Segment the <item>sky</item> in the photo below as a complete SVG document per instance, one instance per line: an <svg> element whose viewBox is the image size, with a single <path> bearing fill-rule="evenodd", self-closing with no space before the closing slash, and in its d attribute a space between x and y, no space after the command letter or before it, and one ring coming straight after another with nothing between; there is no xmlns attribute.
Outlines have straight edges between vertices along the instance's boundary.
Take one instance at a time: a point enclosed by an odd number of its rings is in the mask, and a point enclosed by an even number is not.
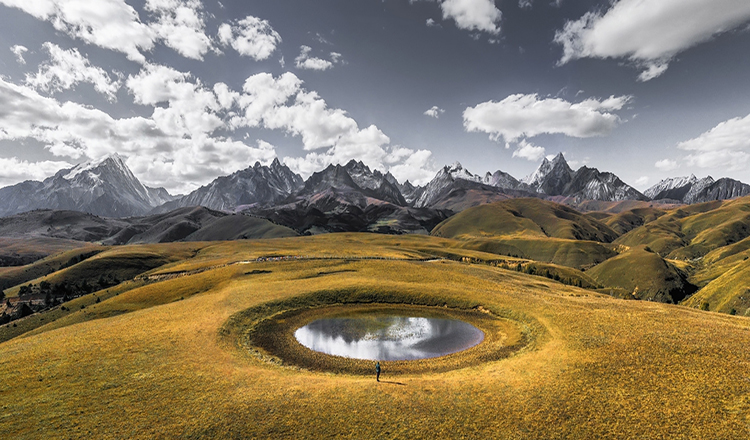
<svg viewBox="0 0 750 440"><path fill-rule="evenodd" d="M641 191L671 176L730 177L750 183L750 2L743 0L96 0L0 0L0 186L47 178L58 170L118 152L144 185L167 188L172 194L187 193L221 176L276 157L305 178L328 165L356 160L405 180L425 185L443 165L459 162L474 174L503 170L520 179L534 171L542 159L563 152L573 169L585 165L614 173Z"/></svg>

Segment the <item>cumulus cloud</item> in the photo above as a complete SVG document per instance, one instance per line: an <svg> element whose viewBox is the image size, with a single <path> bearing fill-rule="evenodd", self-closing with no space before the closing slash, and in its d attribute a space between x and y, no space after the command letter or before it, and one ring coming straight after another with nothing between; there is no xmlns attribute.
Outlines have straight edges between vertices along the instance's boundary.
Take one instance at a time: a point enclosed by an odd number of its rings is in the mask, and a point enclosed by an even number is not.
<svg viewBox="0 0 750 440"><path fill-rule="evenodd" d="M491 34L497 34L501 31L499 24L502 18L502 13L495 5L494 0L443 0L440 4L443 15L443 19L453 19L459 28L472 31L480 31L487 32Z"/></svg>
<svg viewBox="0 0 750 440"><path fill-rule="evenodd" d="M26 75L26 84L43 91L52 92L70 89L79 83L91 83L96 91L104 95L111 101L115 101L117 92L120 86L120 81L112 79L108 73L99 67L92 66L89 60L76 49L65 50L52 43L48 42L43 45L50 56L50 60L41 64L37 73Z"/></svg>
<svg viewBox="0 0 750 440"><path fill-rule="evenodd" d="M212 46L212 41L205 33L203 6L200 0L146 0L145 9L156 16L156 21L149 25L165 44L187 58L202 60L204 55Z"/></svg>
<svg viewBox="0 0 750 440"><path fill-rule="evenodd" d="M679 143L677 148L690 152L685 158L687 164L704 168L711 168L720 167L732 170L746 169L750 162L750 115L743 118L738 117L720 123L708 131L693 139Z"/></svg>
<svg viewBox="0 0 750 440"><path fill-rule="evenodd" d="M439 25L434 19L430 18L429 17L426 21L426 26L431 27L438 27Z"/></svg>
<svg viewBox="0 0 750 440"><path fill-rule="evenodd" d="M620 110L632 98L628 96L611 97L601 100L591 98L578 103L572 103L559 98L541 98L536 94L513 94L499 102L488 101L466 109L463 114L465 131L474 132L482 132L490 134L491 139L498 141L502 138L507 142L515 142L523 138L530 138L542 134L563 134L570 137L583 138L608 135L621 122L621 118L612 112Z"/></svg>
<svg viewBox="0 0 750 440"><path fill-rule="evenodd" d="M650 180L651 179L647 176L642 176L637 179L634 181L636 187L641 188L645 188L647 187Z"/></svg>
<svg viewBox="0 0 750 440"><path fill-rule="evenodd" d="M173 192L186 192L220 175L236 171L241 164L251 164L258 160L265 163L270 162L276 155L274 149L265 144L252 146L219 136L210 136L206 133L214 124L201 121L201 116L210 119L211 113L201 101L211 101L203 94L208 93L203 87L193 85L192 98L199 100L190 114L180 115L180 110L189 111L177 103L191 95L190 87L182 85L188 78L153 68L156 73L144 74L128 86L136 90L140 85L140 102L170 102L169 108L155 108L153 118L139 117L116 119L101 111L71 102L61 103L52 98L41 96L31 88L10 83L0 77L0 100L4 110L0 115L0 140L13 140L34 139L44 144L47 149L58 157L97 159L114 152L129 156L128 164L144 183L153 186L163 186ZM150 75L170 79L165 90L158 90L145 78ZM48 173L54 167L50 167L39 172Z"/></svg>
<svg viewBox="0 0 750 440"><path fill-rule="evenodd" d="M147 64L138 74L129 76L126 82L126 86L133 95L135 103L154 107L152 118L163 132L173 136L198 136L211 134L215 130L225 124L219 113L224 107L220 103L216 93L202 85L199 80L192 81L190 75L166 66ZM225 103L232 99L229 89L224 90L221 85L217 85L218 91Z"/></svg>
<svg viewBox="0 0 750 440"><path fill-rule="evenodd" d="M233 24L224 23L219 27L218 36L221 43L226 46L230 46L243 56L249 56L256 60L265 60L275 51L277 46L282 40L280 35L271 26L267 20L263 20L253 16L247 16L247 17Z"/></svg>
<svg viewBox="0 0 750 440"><path fill-rule="evenodd" d="M21 160L15 157L5 158L0 157L0 187L10 185L27 180L35 180L40 181L53 174L61 169L69 168L73 165L65 161L46 161L30 162L25 160Z"/></svg>
<svg viewBox="0 0 750 440"><path fill-rule="evenodd" d="M424 112L423 114L430 117L438 119L441 114L445 113L445 110L438 107L438 106L434 106Z"/></svg>
<svg viewBox="0 0 750 440"><path fill-rule="evenodd" d="M556 33L554 41L564 47L560 65L581 58L626 58L645 70L639 75L639 81L647 81L662 75L675 55L693 46L709 40L714 36L738 27L750 20L750 2L739 0L661 0L657 3L640 0L619 0L605 11L588 12L579 19L567 22L562 30Z"/></svg>
<svg viewBox="0 0 750 440"><path fill-rule="evenodd" d="M255 145L237 141L224 135L243 128L255 128L284 131L287 135L300 138L305 156L284 159L293 170L308 175L331 163L344 163L351 159L362 160L370 166L386 171L390 169L415 181L434 174L428 167L429 152L411 150L390 145L390 138L374 125L361 128L344 110L329 107L317 93L305 89L301 80L290 72L277 77L263 73L247 78L241 91L233 90L223 82L208 86L188 73L178 71L168 66L145 64L139 73L128 76L125 84L135 103L153 108L151 117L114 118L100 110L71 102L61 102L41 95L31 87L14 84L0 77L0 140L20 141L33 138L55 155L77 160L82 158L97 159L115 151L126 156L128 164L137 176L150 186L163 186L172 192L185 193L219 175L226 175L256 161L268 164L276 155L275 147L261 140Z"/></svg>
<svg viewBox="0 0 750 440"><path fill-rule="evenodd" d="M546 152L544 147L536 146L529 143L524 139L518 145L517 149L513 152L512 157L522 158L527 160L536 162L540 160L545 157Z"/></svg>
<svg viewBox="0 0 750 440"><path fill-rule="evenodd" d="M149 50L153 48L156 35L153 29L141 22L136 11L123 0L98 0L94 2L87 0L0 0L0 4L19 9L41 20L48 21L59 31L88 43L126 54L129 59L138 62L146 62L141 50Z"/></svg>
<svg viewBox="0 0 750 440"><path fill-rule="evenodd" d="M300 47L301 52L299 56L295 58L295 66L299 69L313 70L324 71L333 67L333 62L319 58L309 56L312 49L311 47L304 45Z"/></svg>
<svg viewBox="0 0 750 440"><path fill-rule="evenodd" d="M655 165L656 168L663 171L671 171L676 169L680 167L679 166L677 162L673 160L668 159L664 159L656 162Z"/></svg>
<svg viewBox="0 0 750 440"><path fill-rule="evenodd" d="M345 163L352 159L361 160L370 166L384 171L400 166L399 171L419 178L417 167L421 162L411 155L424 158L425 153L391 147L389 137L373 124L362 129L344 110L328 107L326 102L316 92L304 90L302 81L292 73L288 72L276 77L266 73L253 75L245 81L242 94L237 103L243 117L234 123L243 126L279 130L301 138L304 150L310 151L303 157L287 157L283 160L293 170L305 176L330 164Z"/></svg>
<svg viewBox="0 0 750 440"><path fill-rule="evenodd" d="M19 64L26 64L23 54L29 50L25 47L21 45L15 45L10 48L10 49L12 53L16 56L16 59Z"/></svg>

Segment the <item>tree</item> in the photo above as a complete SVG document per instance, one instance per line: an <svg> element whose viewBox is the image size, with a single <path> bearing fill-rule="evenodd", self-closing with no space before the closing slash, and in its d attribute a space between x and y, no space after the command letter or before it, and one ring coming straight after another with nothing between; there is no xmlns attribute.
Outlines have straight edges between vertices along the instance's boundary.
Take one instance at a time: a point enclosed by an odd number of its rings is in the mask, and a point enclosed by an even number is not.
<svg viewBox="0 0 750 440"><path fill-rule="evenodd" d="M31 294L32 290L31 289L32 285L30 284L27 286L21 286L19 292L19 296L24 295Z"/></svg>
<svg viewBox="0 0 750 440"><path fill-rule="evenodd" d="M0 290L0 301L1 301L6 298L5 297L6 295L4 291Z"/></svg>
<svg viewBox="0 0 750 440"><path fill-rule="evenodd" d="M48 281L41 281L39 285L41 291L46 291L50 290L51 285L50 284Z"/></svg>

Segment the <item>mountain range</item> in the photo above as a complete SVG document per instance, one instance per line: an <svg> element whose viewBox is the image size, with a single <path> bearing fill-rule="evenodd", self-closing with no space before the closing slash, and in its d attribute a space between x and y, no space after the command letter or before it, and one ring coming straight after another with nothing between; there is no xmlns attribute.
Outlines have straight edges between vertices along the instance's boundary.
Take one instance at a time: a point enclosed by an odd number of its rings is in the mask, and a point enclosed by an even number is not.
<svg viewBox="0 0 750 440"><path fill-rule="evenodd" d="M163 188L150 188L141 184L116 152L100 161L81 164L71 169L63 169L43 181L27 181L0 189L0 217L37 209L71 210L85 212L101 216L122 218L142 215L174 198Z"/></svg>
<svg viewBox="0 0 750 440"><path fill-rule="evenodd" d="M0 189L0 217L41 209L80 211L104 217L125 218L168 213L176 209L200 206L217 211L248 214L266 218L302 233L345 231L374 231L392 233L427 233L438 223L454 213L470 207L511 198L532 197L559 201L580 207L581 201L664 201L668 203L688 204L739 197L750 194L750 185L728 178L721 179L688 177L666 179L641 193L611 173L584 166L574 171L561 153L551 159L545 158L534 173L520 180L500 170L482 175L473 174L457 162L442 168L425 186L416 186L407 181L402 184L391 174L371 169L362 162L353 160L344 165L331 165L304 180L276 158L269 166L258 163L227 176L222 176L186 195L173 197L164 188L150 188L141 184L118 154L63 170L42 181L28 181Z"/></svg>

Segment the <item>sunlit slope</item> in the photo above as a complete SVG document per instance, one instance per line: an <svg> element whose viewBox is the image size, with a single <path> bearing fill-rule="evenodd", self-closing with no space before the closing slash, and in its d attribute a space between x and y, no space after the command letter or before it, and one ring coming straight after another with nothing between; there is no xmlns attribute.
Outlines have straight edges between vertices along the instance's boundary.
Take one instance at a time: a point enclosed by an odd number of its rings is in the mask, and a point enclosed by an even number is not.
<svg viewBox="0 0 750 440"><path fill-rule="evenodd" d="M4 267L0 268L0 290L21 284L52 273L73 265L102 251L104 247L83 242L80 242L80 247L72 250L59 252L37 261L23 266L18 266Z"/></svg>
<svg viewBox="0 0 750 440"><path fill-rule="evenodd" d="M718 312L750 316L750 271L750 260L745 259L743 261L710 282L698 292L686 301L685 305L692 307L706 308Z"/></svg>
<svg viewBox="0 0 750 440"><path fill-rule="evenodd" d="M616 233L607 226L591 217L582 214L565 206L537 199L514 199L468 209L442 222L431 232L432 236L459 239L462 247L488 252L578 268L590 267L616 255L612 247L601 244L611 241L616 237Z"/></svg>
<svg viewBox="0 0 750 440"><path fill-rule="evenodd" d="M619 235L624 234L636 228L653 221L666 214L666 211L658 208L649 207L647 208L638 208L622 212L602 219L603 223L610 227Z"/></svg>
<svg viewBox="0 0 750 440"><path fill-rule="evenodd" d="M508 200L467 209L441 223L433 229L432 235L440 237L453 238L487 237L506 236L510 235L536 237L549 237L574 240L585 240L609 242L616 238L617 234L607 226L566 206L533 198L522 198Z"/></svg>
<svg viewBox="0 0 750 440"><path fill-rule="evenodd" d="M576 268L589 268L618 254L611 247L597 242L591 241L533 237L497 237L489 239L470 239L459 241L462 247L503 255L507 255Z"/></svg>
<svg viewBox="0 0 750 440"><path fill-rule="evenodd" d="M734 200L721 202L713 202L682 207L671 211L655 220L631 231L617 239L617 243L629 246L646 245L660 254L672 259L692 259L701 257L712 250L738 242L750 235L750 196Z"/></svg>
<svg viewBox="0 0 750 440"><path fill-rule="evenodd" d="M652 300L662 302L677 303L697 289L687 281L687 275L672 264L666 261L645 246L638 246L630 249L617 256L607 260L585 273L592 277L604 286L623 288L630 292L634 299Z"/></svg>
<svg viewBox="0 0 750 440"><path fill-rule="evenodd" d="M59 284L80 285L84 282L95 287L100 279L105 279L109 282L116 284L122 281L131 279L137 275L172 262L182 261L193 256L197 252L198 246L192 243L171 243L162 245L146 245L113 247L103 251L98 247L99 253L76 264L68 265L62 269L43 276L25 281L21 284L30 284L37 285L44 281L48 282L52 285ZM6 290L6 296L18 296L20 285Z"/></svg>
<svg viewBox="0 0 750 440"><path fill-rule="evenodd" d="M321 259L250 262L260 254L313 255L326 249L342 254L391 258L424 254L410 246L429 247L430 237L420 239L350 234L303 238L231 243L202 247L195 256L166 266L160 273L172 276L130 289L74 313L99 315L99 319L72 319L65 325L41 327L35 333L0 344L0 392L3 407L0 430L6 438L317 438L340 437L375 438L743 438L750 433L750 381L746 380L750 366L750 320L645 301L621 301L537 277L488 266L446 261L416 261L360 259ZM232 315L259 304L311 295L337 300L339 292L389 292L390 296L433 301L441 299L514 315L535 330L532 347L512 357L446 373L393 376L384 362L380 384L371 377L308 372L244 354L223 342L219 332ZM175 274L179 267L191 267L196 272ZM105 318L116 309L125 312Z"/></svg>

